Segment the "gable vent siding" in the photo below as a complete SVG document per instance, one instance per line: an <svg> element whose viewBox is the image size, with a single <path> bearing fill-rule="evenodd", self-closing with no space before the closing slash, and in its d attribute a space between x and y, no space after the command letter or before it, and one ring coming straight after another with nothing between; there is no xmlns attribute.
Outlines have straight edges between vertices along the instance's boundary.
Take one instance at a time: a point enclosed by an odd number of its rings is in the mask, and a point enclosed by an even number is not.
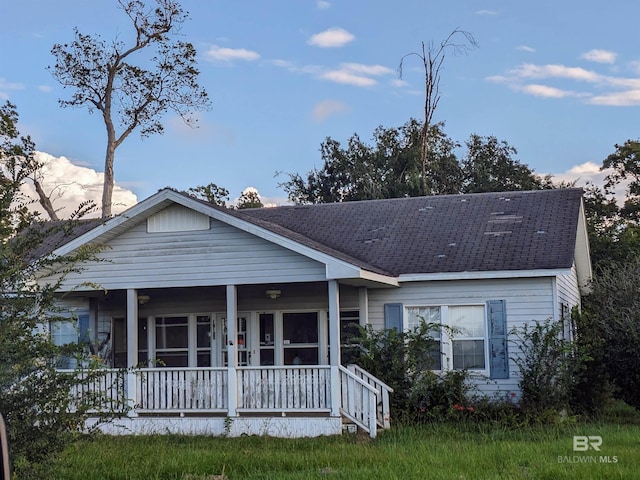
<svg viewBox="0 0 640 480"><path fill-rule="evenodd" d="M153 215L147 219L147 233L154 233L182 232L208 230L210 227L210 220L208 216L179 205L173 205Z"/></svg>
<svg viewBox="0 0 640 480"><path fill-rule="evenodd" d="M490 365L490 379L509 379L508 337L506 313L506 300L489 300L487 303L487 308L489 320L489 343Z"/></svg>
<svg viewBox="0 0 640 480"><path fill-rule="evenodd" d="M395 329L399 332L403 332L403 304L399 303L389 303L384 305L384 319L385 329Z"/></svg>

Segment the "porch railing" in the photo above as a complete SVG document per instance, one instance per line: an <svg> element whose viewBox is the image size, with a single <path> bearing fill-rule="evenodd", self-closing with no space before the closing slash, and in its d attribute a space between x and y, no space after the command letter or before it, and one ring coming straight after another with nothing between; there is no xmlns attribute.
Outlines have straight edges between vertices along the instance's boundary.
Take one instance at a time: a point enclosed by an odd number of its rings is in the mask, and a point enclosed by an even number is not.
<svg viewBox="0 0 640 480"><path fill-rule="evenodd" d="M237 369L238 381L238 411L265 411L279 412L296 411L317 412L330 411L331 403L331 397L330 366L318 366L264 367L241 367Z"/></svg>
<svg viewBox="0 0 640 480"><path fill-rule="evenodd" d="M177 413L190 411L209 412L227 412L227 398L228 372L227 368L181 368L146 368L135 371L137 396L135 410L141 413Z"/></svg>
<svg viewBox="0 0 640 480"><path fill-rule="evenodd" d="M80 401L90 395L100 394L99 398L93 400L93 403L100 404L102 411L121 411L125 410L126 388L126 371L119 369L94 369L89 370L58 370L63 373L73 374L79 377L79 381L74 385L71 394Z"/></svg>
<svg viewBox="0 0 640 480"><path fill-rule="evenodd" d="M376 420L379 427L386 429L390 428L390 394L394 390L379 379L357 365L351 364L346 368L359 378L377 390Z"/></svg>
<svg viewBox="0 0 640 480"><path fill-rule="evenodd" d="M350 420L370 435L370 437L375 437L377 432L376 406L377 404L378 391L347 368L340 366L341 400L341 412L343 416Z"/></svg>

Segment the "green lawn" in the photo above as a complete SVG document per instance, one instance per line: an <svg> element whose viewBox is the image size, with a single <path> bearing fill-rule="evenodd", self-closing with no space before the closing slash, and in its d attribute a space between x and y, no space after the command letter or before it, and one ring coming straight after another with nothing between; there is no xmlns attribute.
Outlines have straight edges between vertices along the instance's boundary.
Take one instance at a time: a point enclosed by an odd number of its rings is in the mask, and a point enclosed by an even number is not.
<svg viewBox="0 0 640 480"><path fill-rule="evenodd" d="M289 440L260 437L217 438L173 436L105 437L78 443L66 451L56 464L49 478L70 479L212 479L223 472L230 480L251 479L544 479L585 479L636 478L640 469L640 426L608 423L526 428L520 431L483 424L464 425L440 424L417 428L403 427L386 432L373 441L360 435ZM573 435L602 436L601 451L573 452Z"/></svg>

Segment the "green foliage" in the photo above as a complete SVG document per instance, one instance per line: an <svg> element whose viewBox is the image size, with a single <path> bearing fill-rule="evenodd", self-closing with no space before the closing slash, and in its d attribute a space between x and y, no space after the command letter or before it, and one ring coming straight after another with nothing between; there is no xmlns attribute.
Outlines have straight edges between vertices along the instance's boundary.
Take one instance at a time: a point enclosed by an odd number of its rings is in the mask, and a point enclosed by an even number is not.
<svg viewBox="0 0 640 480"><path fill-rule="evenodd" d="M227 207L226 201L227 203L229 200L229 192L225 187L220 187L214 183L211 183L205 186L199 186L188 189L186 193L200 199L222 207Z"/></svg>
<svg viewBox="0 0 640 480"><path fill-rule="evenodd" d="M548 319L543 322L536 321L511 330L510 334L518 352L512 359L518 365L520 374L519 386L522 396L520 404L524 411L531 416L537 416L543 421L547 415L553 416L566 414L569 408L577 374L582 367L585 356L574 344L562 339L563 323Z"/></svg>
<svg viewBox="0 0 640 480"><path fill-rule="evenodd" d="M374 145L365 144L356 133L349 138L346 147L328 137L321 146L322 168L312 170L304 177L299 174L288 174L289 180L280 184L294 203L322 203L417 196L425 194L450 194L513 190L527 190L553 187L550 180L538 176L527 166L513 158L517 151L503 141L499 141L494 137L483 137L473 134L466 144L468 151L466 156L461 160L456 157L455 151L460 145L445 134L443 123L429 125L426 162L421 162L422 148L421 142L424 124L412 119L399 128L378 127L373 134Z"/></svg>
<svg viewBox="0 0 640 480"><path fill-rule="evenodd" d="M264 207L264 206L256 189L246 189L241 195L236 205L236 209L243 209L260 208Z"/></svg>
<svg viewBox="0 0 640 480"><path fill-rule="evenodd" d="M398 423L411 423L438 420L447 415L454 404L468 404L470 400L470 390L467 371L451 371L436 373L431 370L433 363L433 356L440 354L438 341L433 338L431 333L444 327L438 324L427 323L423 321L413 332L400 332L395 329L378 331L369 326L361 329L361 335L351 340L360 346L351 360L381 380L394 389L391 399L391 418Z"/></svg>
<svg viewBox="0 0 640 480"><path fill-rule="evenodd" d="M640 409L640 329L640 255L623 263L614 263L601 269L593 280L591 293L585 299L579 339L591 347L589 351L594 360L592 366L593 382L586 385L594 389L603 387L594 382L605 381L612 383L616 387L615 396Z"/></svg>
<svg viewBox="0 0 640 480"><path fill-rule="evenodd" d="M247 436L239 438L214 438L203 436L105 436L92 441L84 441L68 449L47 475L38 480L54 479L81 480L97 478L108 480L188 479L213 480L223 473L231 480L279 479L288 480L329 479L335 480L406 479L448 480L453 479L575 479L636 478L640 467L640 457L637 453L640 428L636 425L589 423L535 426L517 428L471 423L431 423L426 425L397 427L382 433L375 441L352 435L297 439L288 439ZM600 435L603 439L602 456L617 457L618 463L559 463L558 456L572 456L572 435Z"/></svg>
<svg viewBox="0 0 640 480"><path fill-rule="evenodd" d="M56 293L67 272L78 271L78 264L94 257L95 249L85 248L65 257L32 257L32 251L55 238L62 239L73 229L74 220L49 224L37 221L20 194L20 188L28 173L23 168L15 168L14 160L22 155L20 142L16 142L15 117L3 115L0 133L2 140L0 151L0 224L0 411L6 420L11 454L17 472L23 476L28 474L36 463L44 461L63 448L74 435L84 430L86 420L93 409L98 408L105 411L101 418L108 418L111 408L103 394L78 395L73 393L81 390L100 376L100 372L80 345L55 345L47 331L48 324L62 319L62 313L56 307ZM88 369L82 377L76 372L60 372L54 367L61 356L73 357ZM50 280L46 283L41 276L45 272L51 274Z"/></svg>
<svg viewBox="0 0 640 480"><path fill-rule="evenodd" d="M199 72L196 66L196 50L191 43L172 39L188 16L176 0L154 0L155 8L149 8L144 0L118 0L119 7L130 18L133 29L132 41L128 43L118 38L111 42L105 42L100 36L83 34L76 27L73 41L54 45L51 51L56 63L48 68L61 85L72 90L70 98L58 101L62 107L85 107L91 112L98 110L106 128L106 147L102 209L102 217L111 217L111 202L114 183L114 159L116 150L132 132L138 131L142 137L163 133L162 115L169 111L175 112L189 125L196 123L192 113L210 108L210 102L206 92L197 82Z"/></svg>

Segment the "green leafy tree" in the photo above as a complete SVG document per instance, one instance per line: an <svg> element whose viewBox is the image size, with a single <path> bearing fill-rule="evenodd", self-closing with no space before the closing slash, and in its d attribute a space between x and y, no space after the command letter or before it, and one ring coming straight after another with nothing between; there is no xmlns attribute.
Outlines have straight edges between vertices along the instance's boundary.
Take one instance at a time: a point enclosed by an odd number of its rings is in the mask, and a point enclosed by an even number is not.
<svg viewBox="0 0 640 480"><path fill-rule="evenodd" d="M50 70L55 78L65 87L73 90L71 98L59 101L62 107L87 107L90 113L96 110L100 112L107 133L104 173L104 183L101 209L103 218L111 216L114 181L114 163L116 150L132 132L138 130L142 138L163 132L162 115L168 111L176 112L189 126L194 123L193 112L209 108L210 104L206 91L197 83L199 72L196 67L196 50L191 43L171 39L188 16L176 0L155 0L156 7L150 10L142 0L117 0L120 7L130 19L134 29L132 41L128 43L118 39L109 43L96 36L86 35L75 29L75 38L71 43L55 44L51 51L56 61ZM145 58L143 52L150 52Z"/></svg>
<svg viewBox="0 0 640 480"><path fill-rule="evenodd" d="M322 168L312 170L304 177L298 174L289 174L289 180L281 184L293 203L322 203L417 196L422 192L422 178L420 157L422 124L413 118L399 128L387 128L380 126L373 133L373 146L363 142L356 133L349 138L346 147L329 137L322 143L320 150L323 163ZM427 184L432 194L457 193L462 182L461 171L453 151L458 145L443 132L443 124L434 124L429 134L430 154Z"/></svg>
<svg viewBox="0 0 640 480"><path fill-rule="evenodd" d="M537 175L526 165L513 158L517 153L516 149L505 141L500 141L494 136L482 137L476 134L472 134L466 143L467 153L461 163L464 176L463 193L476 193L506 191L537 190L550 185Z"/></svg>
<svg viewBox="0 0 640 480"><path fill-rule="evenodd" d="M624 204L620 212L623 217L637 225L640 225L640 140L627 140L623 145L615 145L616 151L608 156L603 162L602 169L612 168L614 171L605 178L605 188L608 193L612 193L613 189L623 181L629 181Z"/></svg>
<svg viewBox="0 0 640 480"><path fill-rule="evenodd" d="M260 208L264 207L259 195L258 191L252 188L249 188L242 192L241 196L240 196L236 205L236 209L243 209Z"/></svg>
<svg viewBox="0 0 640 480"><path fill-rule="evenodd" d="M84 365L91 366L92 362L81 345L55 345L47 331L47 323L69 319L57 307L55 293L67 272L78 270L79 263L92 258L95 250L88 247L64 258L35 257L30 254L44 242L56 237L63 238L73 229L74 219L63 222L43 223L29 209L31 200L22 196L21 187L31 173L17 158L26 158L25 144L16 129L17 113L10 107L11 116L4 109L0 126L0 408L7 424L11 455L16 472L20 478L40 478L36 467L66 446L79 433L85 431L86 421L94 408L102 411L97 416L105 420L115 413L109 400L103 394L87 395L74 394L101 375L98 368L89 368L82 376L77 372L62 372L55 369L58 358L72 356ZM43 272L53 273L57 279L46 283L42 279ZM81 206L76 213L76 217L84 212Z"/></svg>
<svg viewBox="0 0 640 480"><path fill-rule="evenodd" d="M221 187L214 183L211 183L205 186L199 186L188 189L186 193L200 199L222 207L227 207L227 203L229 200L229 192L225 187Z"/></svg>
<svg viewBox="0 0 640 480"><path fill-rule="evenodd" d="M611 263L601 268L593 280L591 293L584 300L584 316L579 333L585 340L593 345L590 354L595 360L593 367L604 373L604 377L616 387L615 396L640 409L640 344L640 255L620 263ZM603 387L599 385L591 385L592 389Z"/></svg>

